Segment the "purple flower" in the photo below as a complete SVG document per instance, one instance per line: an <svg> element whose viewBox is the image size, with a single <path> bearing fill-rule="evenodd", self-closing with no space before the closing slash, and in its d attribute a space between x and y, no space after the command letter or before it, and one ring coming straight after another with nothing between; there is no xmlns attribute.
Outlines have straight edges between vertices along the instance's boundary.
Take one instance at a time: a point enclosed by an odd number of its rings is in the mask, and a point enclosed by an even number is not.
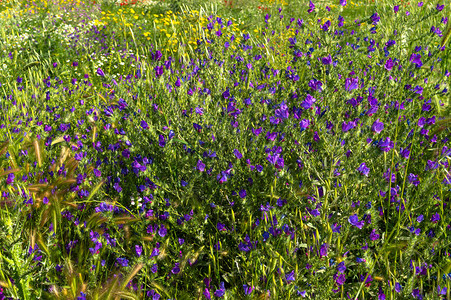
<svg viewBox="0 0 451 300"><path fill-rule="evenodd" d="M175 263L175 264L172 270L171 271L172 274L178 274L180 271L179 263Z"/></svg>
<svg viewBox="0 0 451 300"><path fill-rule="evenodd" d="M338 286L339 284L339 286L343 285L346 280L345 274L341 274L335 277L337 278L335 279Z"/></svg>
<svg viewBox="0 0 451 300"><path fill-rule="evenodd" d="M291 281L294 281L295 279L295 275L294 270L289 273L285 275L285 278L288 283Z"/></svg>
<svg viewBox="0 0 451 300"><path fill-rule="evenodd" d="M361 164L357 169L361 174L367 177L368 177L369 172L370 170L366 165L365 163L361 163Z"/></svg>
<svg viewBox="0 0 451 300"><path fill-rule="evenodd" d="M394 63L392 59L393 58L389 58L386 62L384 66L384 67L387 71L391 71L394 65Z"/></svg>
<svg viewBox="0 0 451 300"><path fill-rule="evenodd" d="M431 218L431 222L433 223L437 223L440 219L440 215L437 213L435 213Z"/></svg>
<svg viewBox="0 0 451 300"><path fill-rule="evenodd" d="M348 222L352 225L358 227L356 228L362 229L363 225L364 225L364 221L358 221L358 217L357 214L355 214L353 215L348 218Z"/></svg>
<svg viewBox="0 0 451 300"><path fill-rule="evenodd" d="M149 128L148 124L143 119L141 122L141 127L145 130Z"/></svg>
<svg viewBox="0 0 451 300"><path fill-rule="evenodd" d="M314 133L313 140L316 142L320 141L320 138L316 130Z"/></svg>
<svg viewBox="0 0 451 300"><path fill-rule="evenodd" d="M311 80L310 81L308 85L313 91L316 91L321 92L322 90L322 83L321 81L314 78Z"/></svg>
<svg viewBox="0 0 451 300"><path fill-rule="evenodd" d="M326 244L322 244L320 247L320 257L324 257L326 256L327 258L328 250L328 245Z"/></svg>
<svg viewBox="0 0 451 300"><path fill-rule="evenodd" d="M384 294L381 286L379 286L378 300L384 300L386 299L386 295Z"/></svg>
<svg viewBox="0 0 451 300"><path fill-rule="evenodd" d="M142 246L138 245L135 245L136 256L137 255L139 258L142 254Z"/></svg>
<svg viewBox="0 0 451 300"><path fill-rule="evenodd" d="M289 117L289 113L288 108L284 101L283 101L280 106L280 108L276 109L275 112L275 117L279 118L283 120L283 119L287 119Z"/></svg>
<svg viewBox="0 0 451 300"><path fill-rule="evenodd" d="M152 273L156 273L158 269L158 265L157 264L153 264L151 268L151 271Z"/></svg>
<svg viewBox="0 0 451 300"><path fill-rule="evenodd" d="M387 137L384 141L382 138L378 145L381 150L385 152L389 152L394 146L394 142L389 139L391 138Z"/></svg>
<svg viewBox="0 0 451 300"><path fill-rule="evenodd" d="M203 293L203 294L207 300L211 300L211 296L209 291L206 287Z"/></svg>
<svg viewBox="0 0 451 300"><path fill-rule="evenodd" d="M260 127L256 129L252 128L252 133L256 136L258 136L262 131L262 127Z"/></svg>
<svg viewBox="0 0 451 300"><path fill-rule="evenodd" d="M150 258L154 257L159 255L160 251L159 252L159 248L154 248L151 254Z"/></svg>
<svg viewBox="0 0 451 300"><path fill-rule="evenodd" d="M227 231L227 230L224 224L218 222L217 225L217 230L220 231Z"/></svg>
<svg viewBox="0 0 451 300"><path fill-rule="evenodd" d="M193 127L196 131L200 133L202 129L202 126L198 124L194 123L193 122Z"/></svg>
<svg viewBox="0 0 451 300"><path fill-rule="evenodd" d="M301 103L301 107L305 109L306 110L312 107L313 104L315 103L316 99L314 98L309 94L308 93L304 101Z"/></svg>
<svg viewBox="0 0 451 300"><path fill-rule="evenodd" d="M160 227L158 232L159 236L164 237L167 233L167 229L163 223Z"/></svg>
<svg viewBox="0 0 451 300"><path fill-rule="evenodd" d="M223 92L222 96L226 99L227 99L231 96L230 95L229 89L225 89L227 90Z"/></svg>
<svg viewBox="0 0 451 300"><path fill-rule="evenodd" d="M253 291L255 288L252 286L248 286L247 284L243 284L243 287L245 295L250 295Z"/></svg>
<svg viewBox="0 0 451 300"><path fill-rule="evenodd" d="M445 287L441 288L439 284L438 286L437 293L440 295L446 295L447 293L447 287Z"/></svg>
<svg viewBox="0 0 451 300"><path fill-rule="evenodd" d="M423 298L424 297L420 294L420 290L418 289L414 289L411 294L412 294L412 295L415 299L419 299L422 300Z"/></svg>
<svg viewBox="0 0 451 300"><path fill-rule="evenodd" d="M310 123L311 122L307 119L302 119L304 120L301 120L299 124L301 131L302 131L308 128Z"/></svg>
<svg viewBox="0 0 451 300"><path fill-rule="evenodd" d="M123 267L127 267L128 265L128 260L125 258L117 258L117 263L123 266Z"/></svg>
<svg viewBox="0 0 451 300"><path fill-rule="evenodd" d="M416 64L417 68L420 68L423 64L421 60L421 55L419 54L412 53L410 57L410 62L414 64Z"/></svg>
<svg viewBox="0 0 451 300"><path fill-rule="evenodd" d="M8 185L12 184L14 181L15 176L14 173L9 173L11 174L8 174L6 182L7 186Z"/></svg>
<svg viewBox="0 0 451 300"><path fill-rule="evenodd" d="M341 228L341 225L337 224L339 223L334 223L332 228L332 232L337 233L342 233L340 232Z"/></svg>
<svg viewBox="0 0 451 300"><path fill-rule="evenodd" d="M163 55L162 54L158 49L155 53L156 54L152 53L151 55L153 60L158 61L162 58Z"/></svg>
<svg viewBox="0 0 451 300"><path fill-rule="evenodd" d="M246 197L247 195L247 193L245 189L241 189L239 192L240 199L241 197L242 199Z"/></svg>
<svg viewBox="0 0 451 300"><path fill-rule="evenodd" d="M375 13L370 17L372 21L373 26L374 25L378 25L377 24L380 20L380 18L378 14L376 13Z"/></svg>
<svg viewBox="0 0 451 300"><path fill-rule="evenodd" d="M155 69L155 73L156 77L160 77L163 73L164 71L164 67L162 66L156 66Z"/></svg>
<svg viewBox="0 0 451 300"><path fill-rule="evenodd" d="M360 275L360 279L361 281L365 281L366 284L368 284L373 281L373 279L371 275L369 273L367 277L367 274L363 275L364 274ZM366 276L366 281L365 279Z"/></svg>
<svg viewBox="0 0 451 300"><path fill-rule="evenodd" d="M225 293L224 282L221 282L220 284L220 288L214 292L214 295L219 298L223 297Z"/></svg>
<svg viewBox="0 0 451 300"><path fill-rule="evenodd" d="M308 13L310 13L314 11L315 10L315 6L313 2L311 0L309 3L309 8Z"/></svg>
<svg viewBox="0 0 451 300"><path fill-rule="evenodd" d="M228 171L222 171L217 175L217 179L222 185L222 183L227 182L229 175L230 177L230 172Z"/></svg>
<svg viewBox="0 0 451 300"><path fill-rule="evenodd" d="M119 194L122 190L122 189L120 185L118 185L120 184L116 182L113 187L114 187L114 188Z"/></svg>
<svg viewBox="0 0 451 300"><path fill-rule="evenodd" d="M235 156L237 159L241 159L242 158L242 154L240 153L238 149L234 149L233 151Z"/></svg>
<svg viewBox="0 0 451 300"><path fill-rule="evenodd" d="M340 5L342 6L346 6L347 4L347 0L340 0Z"/></svg>
<svg viewBox="0 0 451 300"><path fill-rule="evenodd" d="M356 122L354 121L350 121L348 122L343 122L342 125L342 131L345 132L346 132L354 128L355 128L356 124Z"/></svg>
<svg viewBox="0 0 451 300"><path fill-rule="evenodd" d="M100 68L97 69L97 74L102 77L106 76L105 75L102 69Z"/></svg>
<svg viewBox="0 0 451 300"><path fill-rule="evenodd" d="M323 57L321 60L324 65L328 65L332 64L332 58L330 54L329 55L328 57Z"/></svg>
<svg viewBox="0 0 451 300"><path fill-rule="evenodd" d="M416 220L419 224L420 223L424 220L424 216L422 214L418 216Z"/></svg>
<svg viewBox="0 0 451 300"><path fill-rule="evenodd" d="M345 85L345 90L347 91L351 91L355 89L358 89L358 79L357 77L355 78L346 78Z"/></svg>
<svg viewBox="0 0 451 300"><path fill-rule="evenodd" d="M374 228L370 234L370 239L373 241L378 240L380 236L380 235L375 232L375 230Z"/></svg>
<svg viewBox="0 0 451 300"><path fill-rule="evenodd" d="M198 170L201 172L203 172L205 169L205 164L200 160L198 160L196 168Z"/></svg>
<svg viewBox="0 0 451 300"><path fill-rule="evenodd" d="M346 269L345 262L344 261L340 262L337 266L337 268L338 272L343 273L344 273L344 272L347 268Z"/></svg>
<svg viewBox="0 0 451 300"><path fill-rule="evenodd" d="M165 147L166 143L164 136L160 134L159 137L159 146L161 147Z"/></svg>
<svg viewBox="0 0 451 300"><path fill-rule="evenodd" d="M400 151L400 153L402 157L407 158L410 156L410 152L409 148L402 148L401 146Z"/></svg>
<svg viewBox="0 0 451 300"><path fill-rule="evenodd" d="M269 162L277 168L283 168L284 166L284 161L283 157L278 154L268 154L267 158L268 162Z"/></svg>
<svg viewBox="0 0 451 300"><path fill-rule="evenodd" d="M444 5L437 4L436 9L438 11L442 11L444 9Z"/></svg>
<svg viewBox="0 0 451 300"><path fill-rule="evenodd" d="M415 85L414 92L417 94L422 95L423 91L423 87L422 87L418 85L416 87Z"/></svg>
<svg viewBox="0 0 451 300"><path fill-rule="evenodd" d="M402 291L402 287L400 283L398 282L396 282L395 285L395 290L398 294L399 293Z"/></svg>

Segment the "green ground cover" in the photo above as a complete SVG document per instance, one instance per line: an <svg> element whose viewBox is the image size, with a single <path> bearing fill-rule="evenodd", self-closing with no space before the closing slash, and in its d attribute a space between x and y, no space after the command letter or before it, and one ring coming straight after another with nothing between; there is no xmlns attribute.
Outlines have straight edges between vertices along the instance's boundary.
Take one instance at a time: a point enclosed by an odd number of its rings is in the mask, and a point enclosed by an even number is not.
<svg viewBox="0 0 451 300"><path fill-rule="evenodd" d="M367 2L335 1L157 1L0 1L0 299L429 299L451 299L451 177L450 108L451 32L449 23L450 7L446 2L382 1Z"/></svg>

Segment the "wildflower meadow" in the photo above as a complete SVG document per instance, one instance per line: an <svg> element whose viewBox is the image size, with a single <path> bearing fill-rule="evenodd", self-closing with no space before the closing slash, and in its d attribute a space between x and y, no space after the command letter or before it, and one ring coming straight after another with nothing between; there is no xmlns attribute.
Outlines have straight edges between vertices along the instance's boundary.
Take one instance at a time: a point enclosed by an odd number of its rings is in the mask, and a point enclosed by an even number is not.
<svg viewBox="0 0 451 300"><path fill-rule="evenodd" d="M447 1L437 0L210 0L0 0L0 299L230 299L451 299L451 79L451 4Z"/></svg>

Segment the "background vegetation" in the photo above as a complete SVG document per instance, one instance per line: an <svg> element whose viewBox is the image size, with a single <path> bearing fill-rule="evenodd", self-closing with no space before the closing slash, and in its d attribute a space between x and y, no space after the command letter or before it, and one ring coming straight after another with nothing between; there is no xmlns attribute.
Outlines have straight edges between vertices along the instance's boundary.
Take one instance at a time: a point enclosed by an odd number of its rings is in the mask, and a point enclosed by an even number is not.
<svg viewBox="0 0 451 300"><path fill-rule="evenodd" d="M451 278L450 147L450 6L440 2L415 2L279 1L190 1L116 2L42 0L0 2L0 299L298 299L450 299Z"/></svg>

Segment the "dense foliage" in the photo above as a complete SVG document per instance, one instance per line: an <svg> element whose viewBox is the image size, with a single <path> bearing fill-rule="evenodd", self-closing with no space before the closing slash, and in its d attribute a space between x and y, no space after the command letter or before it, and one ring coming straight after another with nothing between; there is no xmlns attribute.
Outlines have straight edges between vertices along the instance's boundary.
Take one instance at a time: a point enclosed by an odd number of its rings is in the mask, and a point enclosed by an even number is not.
<svg viewBox="0 0 451 300"><path fill-rule="evenodd" d="M262 2L187 3L92 2L55 0L28 2L0 2L0 299L256 299L449 299L451 286L451 235L450 48L449 6L439 2L395 3L388 1L361 6L342 0L332 3Z"/></svg>

